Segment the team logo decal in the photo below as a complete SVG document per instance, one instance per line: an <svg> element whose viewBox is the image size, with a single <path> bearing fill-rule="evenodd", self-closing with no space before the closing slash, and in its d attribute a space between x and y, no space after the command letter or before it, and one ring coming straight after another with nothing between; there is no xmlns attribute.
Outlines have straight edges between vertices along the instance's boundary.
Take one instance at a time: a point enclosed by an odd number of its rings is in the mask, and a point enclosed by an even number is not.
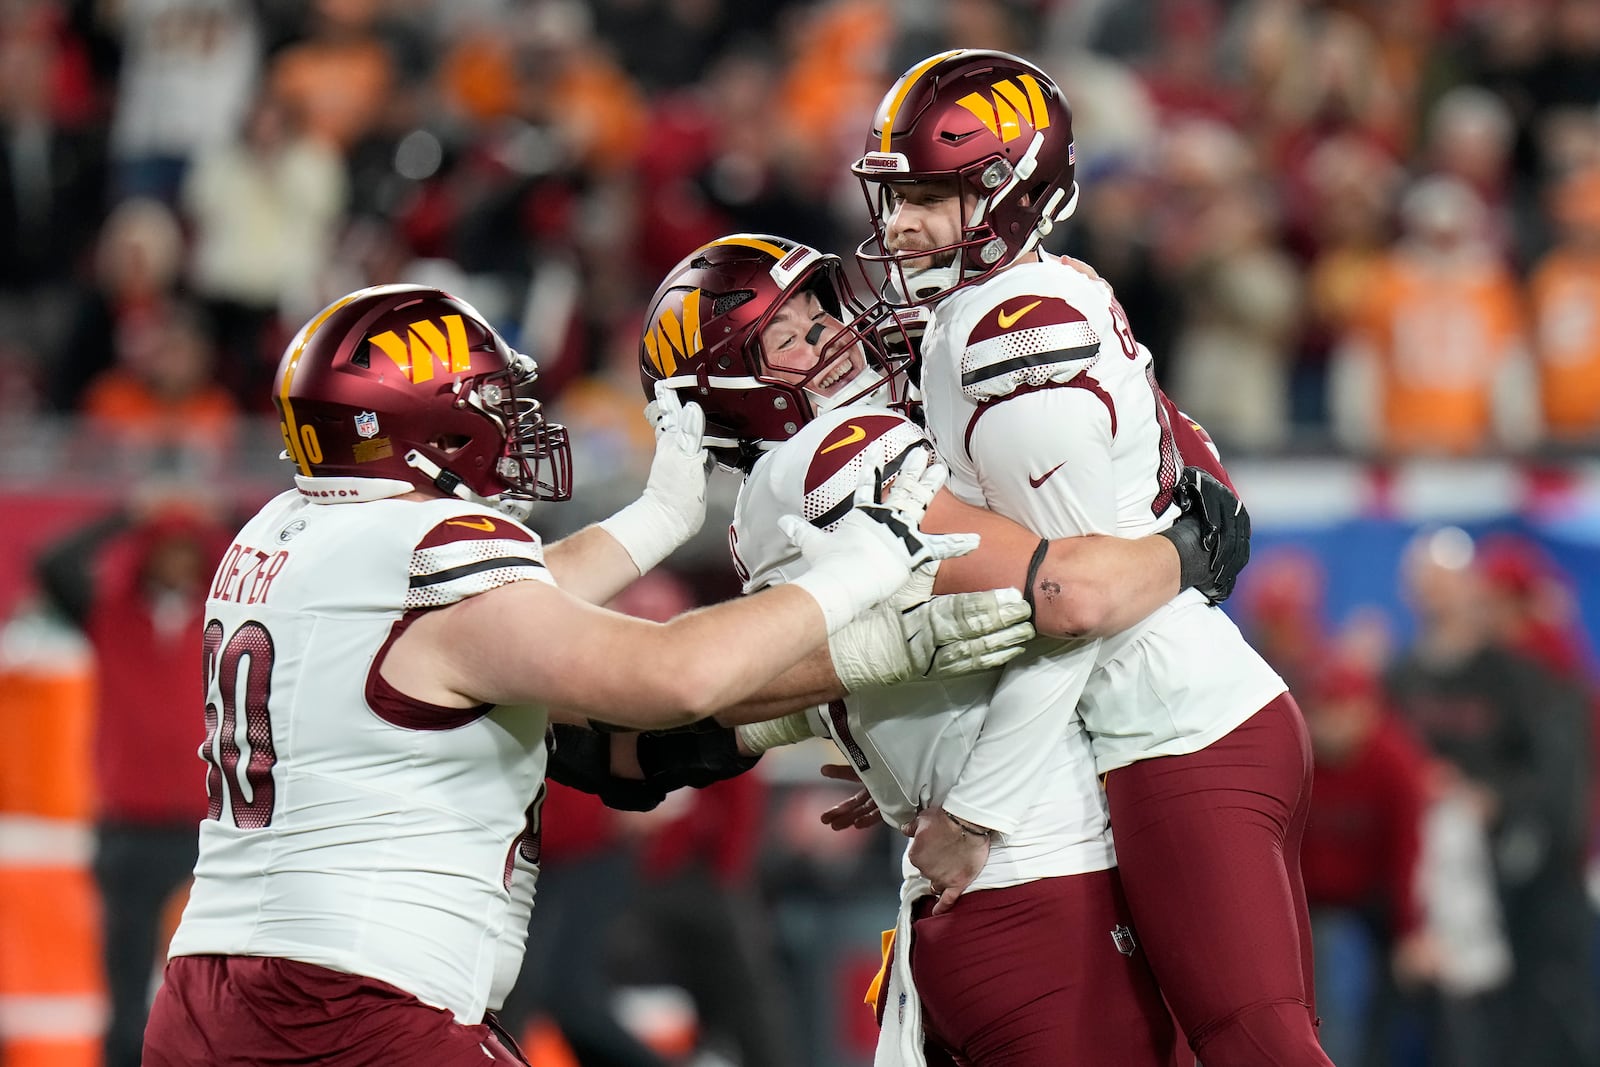
<svg viewBox="0 0 1600 1067"><path fill-rule="evenodd" d="M457 313L441 316L439 323L426 319L411 323L407 326L407 337L404 341L392 330L370 337L371 343L382 351L416 385L434 378L434 364L436 360L447 368L449 373L458 374L470 371L470 354L463 317Z"/></svg>
<svg viewBox="0 0 1600 1067"><path fill-rule="evenodd" d="M276 536L280 543L286 543L305 530L308 524L305 519L296 519L281 529Z"/></svg>
<svg viewBox="0 0 1600 1067"><path fill-rule="evenodd" d="M990 97L986 97L981 93L971 93L956 102L975 116L994 135L1007 144L1023 135L1022 122L1026 122L1031 132L1045 129L1051 124L1042 88L1031 74L1022 74L1014 81L1008 77L992 85Z"/></svg>
<svg viewBox="0 0 1600 1067"><path fill-rule="evenodd" d="M364 439L374 438L379 432L379 423L376 412L368 412L359 412L354 418L355 426L358 436Z"/></svg>
<svg viewBox="0 0 1600 1067"><path fill-rule="evenodd" d="M692 289L682 298L682 320L671 305L663 309L654 325L644 337L646 352L657 371L664 377L670 377L675 371L680 360L701 349L701 313L702 289Z"/></svg>

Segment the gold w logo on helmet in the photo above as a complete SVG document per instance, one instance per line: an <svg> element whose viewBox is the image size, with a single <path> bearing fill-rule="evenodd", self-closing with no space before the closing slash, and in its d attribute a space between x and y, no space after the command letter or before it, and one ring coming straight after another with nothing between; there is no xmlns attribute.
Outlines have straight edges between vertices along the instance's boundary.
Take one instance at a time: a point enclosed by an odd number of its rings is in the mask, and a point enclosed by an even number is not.
<svg viewBox="0 0 1600 1067"><path fill-rule="evenodd" d="M1033 131L1042 130L1050 125L1050 117L1046 106L1045 95L1037 81L1032 75L1024 73L1015 79L1007 78L995 83L991 88L990 97L974 91L956 102L977 117L993 135L1008 143L1022 135L1021 121L1025 121Z"/></svg>
<svg viewBox="0 0 1600 1067"><path fill-rule="evenodd" d="M435 372L434 365L435 359L447 368L449 373L462 373L470 370L470 355L463 318L459 313L440 316L443 326L430 319L410 323L407 328L407 338L403 341L394 330L371 336L370 341L383 352L415 383L431 380Z"/></svg>
<svg viewBox="0 0 1600 1067"><path fill-rule="evenodd" d="M682 320L670 304L662 310L655 324L644 336L644 345L651 362L663 377L670 377L675 371L679 361L702 349L701 330L701 312L702 290L693 288L682 299Z"/></svg>

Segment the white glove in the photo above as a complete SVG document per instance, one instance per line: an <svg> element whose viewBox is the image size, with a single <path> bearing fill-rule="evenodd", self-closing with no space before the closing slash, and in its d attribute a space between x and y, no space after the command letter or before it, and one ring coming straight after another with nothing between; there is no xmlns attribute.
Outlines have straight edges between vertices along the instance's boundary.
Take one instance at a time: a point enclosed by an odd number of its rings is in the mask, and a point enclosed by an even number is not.
<svg viewBox="0 0 1600 1067"><path fill-rule="evenodd" d="M625 548L640 573L645 574L697 533L703 523L706 511L706 487L711 461L703 443L705 415L698 403L680 404L676 392L657 381L655 388L656 400L645 407L645 416L657 430L655 451L645 489L640 498L598 524Z"/></svg>
<svg viewBox="0 0 1600 1067"><path fill-rule="evenodd" d="M828 639L836 675L848 691L892 685L911 680L949 677L997 668L1019 656L1036 633L1028 620L1032 612L1019 590L1012 588L942 595L932 594L936 563L921 567L892 599L867 610Z"/></svg>
<svg viewBox="0 0 1600 1067"><path fill-rule="evenodd" d="M903 512L873 499L877 471L864 471L854 508L828 533L791 514L780 517L778 526L812 566L791 583L807 590L821 605L830 635L836 632L861 611L891 596L907 582L914 570L926 562L964 555L978 546L978 534L925 534ZM909 457L885 501L931 498L943 484L948 472L942 464L925 462L918 464Z"/></svg>

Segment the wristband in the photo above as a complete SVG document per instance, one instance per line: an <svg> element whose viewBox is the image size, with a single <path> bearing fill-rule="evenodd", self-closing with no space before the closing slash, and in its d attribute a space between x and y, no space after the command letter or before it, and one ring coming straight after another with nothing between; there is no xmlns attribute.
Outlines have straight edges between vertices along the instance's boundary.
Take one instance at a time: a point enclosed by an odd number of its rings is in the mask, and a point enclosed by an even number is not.
<svg viewBox="0 0 1600 1067"><path fill-rule="evenodd" d="M739 739L752 753L759 754L776 747L798 743L816 736L808 712L800 711L772 720L738 725L735 729Z"/></svg>
<svg viewBox="0 0 1600 1067"><path fill-rule="evenodd" d="M805 590L818 604L822 611L828 634L832 635L849 623L860 610L876 600L863 603L862 596L852 584L833 574L825 567L818 566L787 583Z"/></svg>
<svg viewBox="0 0 1600 1067"><path fill-rule="evenodd" d="M957 828L963 835L989 839L993 833L992 829L980 828L968 823L947 811L946 816Z"/></svg>
<svg viewBox="0 0 1600 1067"><path fill-rule="evenodd" d="M1023 588L1023 597L1030 610L1030 615L1036 614L1036 608L1034 590L1038 573L1047 555L1050 543L1048 539L1041 538L1030 560Z"/></svg>
<svg viewBox="0 0 1600 1067"><path fill-rule="evenodd" d="M1187 515L1181 515L1170 527L1156 533L1172 542L1178 554L1180 563L1180 587L1184 589L1206 585L1211 576L1209 554L1202 543L1204 535L1199 521Z"/></svg>
<svg viewBox="0 0 1600 1067"><path fill-rule="evenodd" d="M643 496L597 524L618 542L631 559L641 575L651 570L675 550L682 543L669 531L673 529L673 519L658 502Z"/></svg>

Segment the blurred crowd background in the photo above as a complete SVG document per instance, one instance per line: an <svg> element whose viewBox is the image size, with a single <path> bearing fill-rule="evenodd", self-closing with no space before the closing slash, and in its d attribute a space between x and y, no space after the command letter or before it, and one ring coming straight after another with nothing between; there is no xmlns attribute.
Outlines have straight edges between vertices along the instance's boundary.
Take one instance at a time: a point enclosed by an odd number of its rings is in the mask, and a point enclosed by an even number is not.
<svg viewBox="0 0 1600 1067"><path fill-rule="evenodd" d="M999 47L1031 58L1059 80L1073 106L1082 205L1057 250L1085 257L1113 283L1168 392L1217 439L1257 522L1257 555L1229 609L1296 688L1317 742L1316 800L1303 863L1317 918L1323 1039L1340 1067L1600 1064L1592 778L1600 565L1600 0L0 0L0 998L0 1065L136 1064L142 1007L189 868L201 799L198 619L211 570L237 519L287 484L268 389L279 353L300 322L349 289L393 280L436 284L466 297L541 366L544 397L575 438L577 499L537 510L531 523L553 540L637 493L650 452L636 362L643 303L670 266L702 241L739 229L781 233L845 256L870 232L862 193L848 172L880 96L913 61L945 47ZM770 754L753 774L630 817L555 788L528 966L510 1012L540 1064L848 1067L869 1062L874 1025L859 996L877 965L877 930L892 924L899 844L892 830L832 834L815 816L845 793L815 773L827 749ZM722 536L735 484L722 474L706 532L618 606L659 618L737 592Z"/></svg>

